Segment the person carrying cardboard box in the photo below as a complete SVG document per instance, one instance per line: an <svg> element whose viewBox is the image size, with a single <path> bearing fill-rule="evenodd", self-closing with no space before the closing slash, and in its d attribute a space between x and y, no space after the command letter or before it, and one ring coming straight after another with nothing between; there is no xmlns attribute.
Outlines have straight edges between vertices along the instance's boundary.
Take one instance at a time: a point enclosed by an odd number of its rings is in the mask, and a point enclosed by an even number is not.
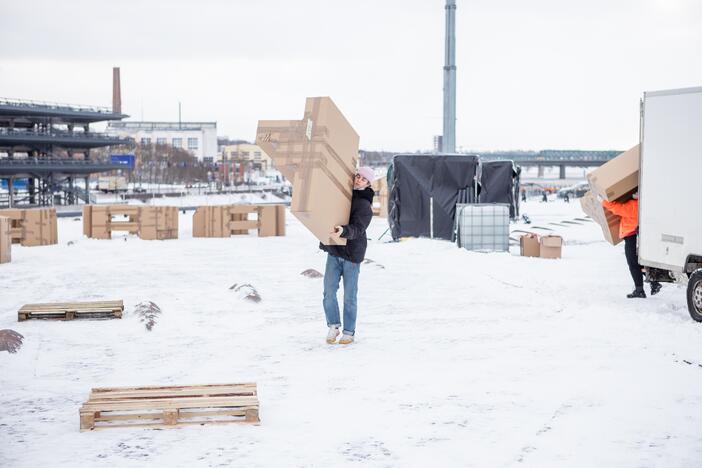
<svg viewBox="0 0 702 468"><path fill-rule="evenodd" d="M329 344L335 343L341 326L339 308L336 295L341 277L343 277L344 288L343 335L338 344L351 344L354 340L357 312L357 300L358 278L360 271L360 264L364 258L367 246L366 230L370 223L373 216L372 207L374 192L370 186L375 177L372 169L368 167L360 167L354 177L353 192L350 212L349 223L343 226L335 226L331 236L338 239L343 238L347 239L346 245L325 245L320 242L320 248L328 253L324 278L323 305L327 324L329 329L326 340Z"/></svg>
<svg viewBox="0 0 702 468"><path fill-rule="evenodd" d="M629 298L647 298L643 286L643 274L641 265L638 262L637 246L638 232L638 193L635 193L631 199L625 202L621 202L602 200L603 207L621 217L619 232L619 237L625 240L625 254L627 262L635 287L634 291L626 296ZM661 288L661 284L656 281L651 281L651 295L657 294Z"/></svg>

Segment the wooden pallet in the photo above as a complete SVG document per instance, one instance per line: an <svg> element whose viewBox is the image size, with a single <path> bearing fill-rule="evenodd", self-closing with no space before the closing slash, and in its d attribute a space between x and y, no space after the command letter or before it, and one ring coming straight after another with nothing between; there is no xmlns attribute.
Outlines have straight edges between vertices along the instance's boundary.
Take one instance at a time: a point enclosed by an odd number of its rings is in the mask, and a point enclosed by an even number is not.
<svg viewBox="0 0 702 468"><path fill-rule="evenodd" d="M259 424L259 403L256 383L224 384L185 386L163 386L108 388L93 388L88 400L79 410L81 431L119 427L166 428L190 425L218 424L229 423Z"/></svg>
<svg viewBox="0 0 702 468"><path fill-rule="evenodd" d="M96 319L121 318L124 309L124 305L122 299L117 301L80 302L70 303L52 303L30 304L24 305L18 312L18 321L22 321L33 319L70 320L77 319Z"/></svg>

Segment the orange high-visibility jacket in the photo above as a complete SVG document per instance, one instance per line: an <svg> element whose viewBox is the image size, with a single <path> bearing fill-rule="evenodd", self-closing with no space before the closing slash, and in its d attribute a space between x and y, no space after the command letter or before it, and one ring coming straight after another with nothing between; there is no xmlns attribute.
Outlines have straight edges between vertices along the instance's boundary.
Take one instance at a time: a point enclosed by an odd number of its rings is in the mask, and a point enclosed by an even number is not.
<svg viewBox="0 0 702 468"><path fill-rule="evenodd" d="M602 202L603 207L621 217L619 232L619 237L622 238L629 236L635 233L638 227L638 199L631 199L623 203L617 202L610 202L606 200Z"/></svg>

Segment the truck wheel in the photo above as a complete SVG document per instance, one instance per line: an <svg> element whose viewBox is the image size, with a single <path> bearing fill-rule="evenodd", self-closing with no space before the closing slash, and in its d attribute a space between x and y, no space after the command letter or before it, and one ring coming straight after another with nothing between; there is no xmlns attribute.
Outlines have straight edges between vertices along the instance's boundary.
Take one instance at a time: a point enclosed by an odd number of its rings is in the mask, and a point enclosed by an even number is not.
<svg viewBox="0 0 702 468"><path fill-rule="evenodd" d="M702 322L702 270L698 270L693 273L689 279L687 291L687 298L689 313L694 320L698 322Z"/></svg>

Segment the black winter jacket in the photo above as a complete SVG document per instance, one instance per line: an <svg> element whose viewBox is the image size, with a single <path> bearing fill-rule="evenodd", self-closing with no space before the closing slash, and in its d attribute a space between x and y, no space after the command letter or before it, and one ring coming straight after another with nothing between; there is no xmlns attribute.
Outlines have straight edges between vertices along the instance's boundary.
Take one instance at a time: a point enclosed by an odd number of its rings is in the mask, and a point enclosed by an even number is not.
<svg viewBox="0 0 702 468"><path fill-rule="evenodd" d="M346 245L332 246L324 245L320 243L320 249L325 251L334 256L340 257L355 263L361 263L364 259L367 246L366 228L369 226L373 215L372 210L372 203L374 195L372 188L368 187L362 190L353 190L352 200L350 213L349 224L343 226L343 231L340 237L348 239Z"/></svg>

